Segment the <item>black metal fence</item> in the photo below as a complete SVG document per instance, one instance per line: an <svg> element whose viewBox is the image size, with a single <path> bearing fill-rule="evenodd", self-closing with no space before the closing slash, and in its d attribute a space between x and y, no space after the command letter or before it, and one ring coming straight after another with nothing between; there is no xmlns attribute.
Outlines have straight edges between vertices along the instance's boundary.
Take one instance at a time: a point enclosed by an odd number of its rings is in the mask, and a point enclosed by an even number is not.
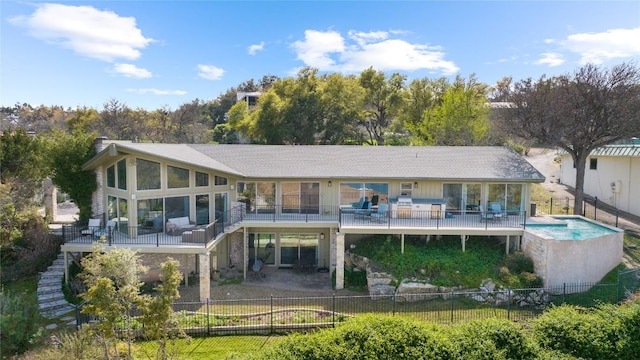
<svg viewBox="0 0 640 360"><path fill-rule="evenodd" d="M592 306L602 303L618 303L638 288L640 269L619 272L619 281L614 284L568 284L553 288L507 289L483 289L476 291L455 291L411 294L309 297L271 297L263 299L209 300L205 302L176 302L173 307L181 325L190 336L269 334L333 327L351 317L367 313L372 313L411 318L434 323L447 324L489 318L501 318L516 321L526 321L540 315L544 309L552 305L569 304ZM91 322L92 318L80 312L82 307L78 306L76 312L78 326ZM135 333L140 334L142 329L138 326Z"/></svg>
<svg viewBox="0 0 640 360"><path fill-rule="evenodd" d="M596 197L585 196L582 208L583 208L582 215L587 218L611 224L617 227L619 225L620 215L621 215L619 210L601 201ZM575 197L556 198L552 197L547 200L534 202L534 205L537 213L542 213L550 215L573 215L574 211ZM533 211L531 215L535 215Z"/></svg>

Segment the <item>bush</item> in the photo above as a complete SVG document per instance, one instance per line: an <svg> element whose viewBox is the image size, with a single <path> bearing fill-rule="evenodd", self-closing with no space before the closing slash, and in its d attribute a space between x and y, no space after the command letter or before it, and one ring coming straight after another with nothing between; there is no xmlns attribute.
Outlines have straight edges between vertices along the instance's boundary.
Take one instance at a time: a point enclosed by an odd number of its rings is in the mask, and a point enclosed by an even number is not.
<svg viewBox="0 0 640 360"><path fill-rule="evenodd" d="M451 340L456 345L458 352L457 357L463 359L523 359L536 359L536 347L527 338L519 325L509 320L491 319L485 319L458 326L452 329L454 334Z"/></svg>
<svg viewBox="0 0 640 360"><path fill-rule="evenodd" d="M519 277L523 285L528 288L541 288L543 285L543 279L534 273L528 272L524 272L520 273Z"/></svg>
<svg viewBox="0 0 640 360"><path fill-rule="evenodd" d="M325 330L305 335L292 335L282 342L257 357L259 359L385 359L451 359L453 355L453 346L440 327L426 325L422 323L395 318L371 315L366 315L348 321L334 330Z"/></svg>
<svg viewBox="0 0 640 360"><path fill-rule="evenodd" d="M544 348L557 351L574 356L590 359L626 359L637 358L637 352L640 347L640 306L637 302L627 305L603 305L593 309L585 309L573 306L563 306L551 309L533 322L535 340Z"/></svg>
<svg viewBox="0 0 640 360"><path fill-rule="evenodd" d="M534 271L533 261L529 258L522 252L515 252L506 256L505 261L504 259L505 266L509 269L512 274L519 274L524 272L528 272L533 273Z"/></svg>
<svg viewBox="0 0 640 360"><path fill-rule="evenodd" d="M40 317L38 305L22 296L10 294L0 291L0 342L2 345L2 356L24 352L28 346L42 334L42 330L37 326L40 322Z"/></svg>

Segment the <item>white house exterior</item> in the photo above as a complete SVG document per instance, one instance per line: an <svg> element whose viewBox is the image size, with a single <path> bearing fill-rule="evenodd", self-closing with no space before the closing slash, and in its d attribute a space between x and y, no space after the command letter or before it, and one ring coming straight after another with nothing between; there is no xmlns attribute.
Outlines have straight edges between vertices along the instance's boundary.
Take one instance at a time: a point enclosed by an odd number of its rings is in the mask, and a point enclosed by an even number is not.
<svg viewBox="0 0 640 360"><path fill-rule="evenodd" d="M595 150L587 157L584 184L584 193L592 196L597 196L598 200L611 205L622 211L640 216L640 139L634 138L630 142L622 144L608 145ZM565 152L560 152L561 161L560 178L561 183L575 188L576 176L576 171L573 160L570 155Z"/></svg>

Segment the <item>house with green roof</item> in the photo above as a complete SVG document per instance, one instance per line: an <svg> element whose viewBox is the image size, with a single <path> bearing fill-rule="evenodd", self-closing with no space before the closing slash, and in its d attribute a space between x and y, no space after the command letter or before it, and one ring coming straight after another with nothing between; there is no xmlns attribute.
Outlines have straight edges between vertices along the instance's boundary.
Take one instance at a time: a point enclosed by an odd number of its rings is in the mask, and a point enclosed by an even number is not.
<svg viewBox="0 0 640 360"><path fill-rule="evenodd" d="M460 238L463 251L465 239L472 235L499 236L506 238L507 250L521 239L527 220L532 184L544 182L544 177L521 156L508 148L484 146L472 147L421 146L373 147L362 146L161 144L113 141L96 139L97 155L84 165L85 169L95 171L100 186L94 195L93 212L100 220L101 228L79 234L61 246L64 254L91 251L92 243L100 238L108 246L128 247L140 251L148 265L158 264L169 255L178 259L185 274L199 275L200 299L209 299L211 271L217 269L232 268L249 277L256 262L276 268L298 267L315 270L336 272L336 289L344 287L344 252L360 237L373 234L392 235L403 243L406 236L432 236L453 235Z"/></svg>
<svg viewBox="0 0 640 360"><path fill-rule="evenodd" d="M584 193L594 197L618 209L640 217L640 139L633 138L629 140L601 147L591 152L587 158L584 181ZM572 157L562 150L559 154L561 160L560 165L560 182L575 189L576 171Z"/></svg>

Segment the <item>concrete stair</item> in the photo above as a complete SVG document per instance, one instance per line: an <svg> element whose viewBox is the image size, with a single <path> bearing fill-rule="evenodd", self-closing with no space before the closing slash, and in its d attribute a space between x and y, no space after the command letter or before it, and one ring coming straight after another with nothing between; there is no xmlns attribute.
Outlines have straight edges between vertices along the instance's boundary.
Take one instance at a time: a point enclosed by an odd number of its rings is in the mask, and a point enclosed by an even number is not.
<svg viewBox="0 0 640 360"><path fill-rule="evenodd" d="M75 310L75 306L70 304L64 299L64 295L62 289L62 283L64 276L64 256L61 252L51 266L48 267L47 271L42 273L39 280L37 290L38 301L41 314L50 319L56 318Z"/></svg>

